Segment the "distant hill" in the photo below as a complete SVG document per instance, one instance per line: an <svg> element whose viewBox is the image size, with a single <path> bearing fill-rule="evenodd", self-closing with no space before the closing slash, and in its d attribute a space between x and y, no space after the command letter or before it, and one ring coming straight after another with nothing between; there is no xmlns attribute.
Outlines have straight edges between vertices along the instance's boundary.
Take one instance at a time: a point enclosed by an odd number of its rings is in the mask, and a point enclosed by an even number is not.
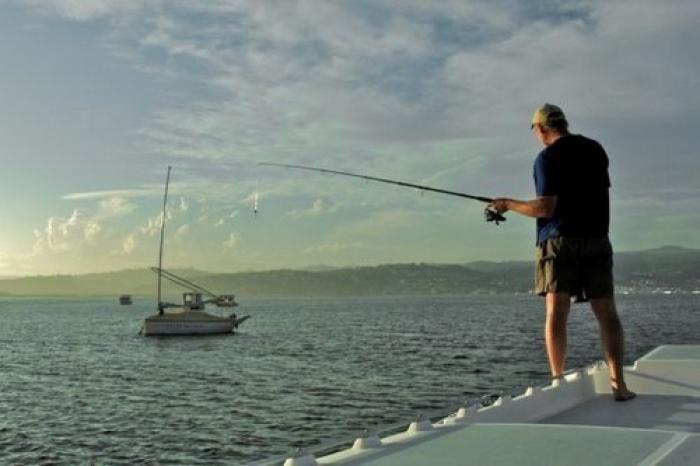
<svg viewBox="0 0 700 466"><path fill-rule="evenodd" d="M260 272L214 273L192 269L172 270L176 274L195 281L199 285L218 293L232 293L247 297L340 296L428 294L528 293L532 286L533 263L527 261L477 262L466 264L390 264L371 267L337 268L320 267L309 270L276 270ZM670 246L646 251L616 253L615 258L616 284L619 289L640 292L667 290L688 292L700 289L700 250ZM115 296L125 293L144 296L154 296L157 275L146 268L94 274L43 276L8 279L0 279L0 295L39 296ZM164 286L165 293L170 296L178 294L183 290L165 281Z"/></svg>
<svg viewBox="0 0 700 466"><path fill-rule="evenodd" d="M687 291L700 290L700 250L671 246L663 247L644 251L619 253L615 255L615 264L616 280L619 286L629 288L633 290L683 290Z"/></svg>
<svg viewBox="0 0 700 466"><path fill-rule="evenodd" d="M111 272L76 275L63 275L37 276L7 279L0 279L0 293L23 296L103 296L127 294L154 295L157 275L149 269L130 269ZM181 269L173 272L196 280L211 273L190 269ZM164 281L166 289L170 291L170 285Z"/></svg>

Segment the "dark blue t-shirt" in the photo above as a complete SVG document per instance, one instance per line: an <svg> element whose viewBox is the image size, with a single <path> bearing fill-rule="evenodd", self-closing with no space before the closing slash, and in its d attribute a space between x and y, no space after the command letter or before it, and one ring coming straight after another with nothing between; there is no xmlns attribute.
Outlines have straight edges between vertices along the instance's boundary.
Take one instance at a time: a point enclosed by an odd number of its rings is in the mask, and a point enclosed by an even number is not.
<svg viewBox="0 0 700 466"><path fill-rule="evenodd" d="M547 239L561 236L590 237L607 236L609 227L609 193L610 181L608 173L608 158L603 148L598 142L580 135L567 135L560 138L540 152L534 163L534 182L537 196L557 196L558 200L553 218L537 218L537 245L543 244Z"/></svg>

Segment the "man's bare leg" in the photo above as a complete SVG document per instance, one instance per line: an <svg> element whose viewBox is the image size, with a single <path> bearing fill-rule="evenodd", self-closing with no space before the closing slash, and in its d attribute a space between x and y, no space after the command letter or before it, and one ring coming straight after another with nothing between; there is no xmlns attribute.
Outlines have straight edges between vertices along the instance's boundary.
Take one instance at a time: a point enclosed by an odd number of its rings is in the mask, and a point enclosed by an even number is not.
<svg viewBox="0 0 700 466"><path fill-rule="evenodd" d="M570 307L570 293L553 293L551 292L546 294L546 311L545 338L550 369L553 378L561 376L564 370L567 344L567 338L566 325Z"/></svg>
<svg viewBox="0 0 700 466"><path fill-rule="evenodd" d="M623 366L624 346L624 340L623 329L617 313L614 298L602 298L598 299L591 299L591 305L594 313L598 321L602 345L603 353L609 367L611 379L611 386L614 396L617 401L625 401L629 399L634 398L636 394L628 390L624 380Z"/></svg>

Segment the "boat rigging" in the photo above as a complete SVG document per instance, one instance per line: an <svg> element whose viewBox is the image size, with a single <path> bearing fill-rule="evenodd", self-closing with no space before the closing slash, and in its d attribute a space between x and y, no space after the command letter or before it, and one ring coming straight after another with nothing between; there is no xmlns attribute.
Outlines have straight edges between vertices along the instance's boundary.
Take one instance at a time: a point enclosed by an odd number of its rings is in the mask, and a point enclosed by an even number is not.
<svg viewBox="0 0 700 466"><path fill-rule="evenodd" d="M210 303L218 307L229 308L237 306L234 295L218 295L195 283L163 269L163 256L169 182L172 169L169 165L167 173L161 222L160 241L158 259L158 266L151 269L158 275L157 296L157 314L146 318L141 333L147 336L156 335L197 335L231 333L249 316L240 317L233 313L227 316L213 315L205 312L205 306ZM162 295L162 278L164 278L188 290L183 295L183 303L179 304L164 302ZM174 309L174 312L165 313L166 309Z"/></svg>
<svg viewBox="0 0 700 466"><path fill-rule="evenodd" d="M234 295L218 295L206 289L205 288L175 274L166 270L155 267L152 267L151 270L175 284L193 290L209 297L210 298L202 302L202 304L213 304L219 307L233 307L237 306ZM174 307L179 307L180 305L162 302L163 308Z"/></svg>
<svg viewBox="0 0 700 466"><path fill-rule="evenodd" d="M164 237L166 218L167 202L170 176L172 167L168 165L167 171L163 204L161 216L160 242L159 247L159 253L158 270L162 269L163 252L164 242ZM159 272L158 277L158 281L157 294L159 314L163 314L164 310L162 306L162 276Z"/></svg>

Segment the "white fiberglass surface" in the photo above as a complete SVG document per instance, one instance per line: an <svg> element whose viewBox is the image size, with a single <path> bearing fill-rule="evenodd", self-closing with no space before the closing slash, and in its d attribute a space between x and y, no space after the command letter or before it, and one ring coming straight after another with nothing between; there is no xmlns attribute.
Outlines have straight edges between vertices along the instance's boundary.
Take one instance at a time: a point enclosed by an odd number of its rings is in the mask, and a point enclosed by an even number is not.
<svg viewBox="0 0 700 466"><path fill-rule="evenodd" d="M623 403L615 402L610 395L601 395L586 401L574 407L539 421L548 424L607 426L664 430L680 432L700 432L700 398L687 396L641 395L634 399Z"/></svg>
<svg viewBox="0 0 700 466"><path fill-rule="evenodd" d="M665 345L657 348L640 359L645 361L660 360L695 360L700 361L700 345Z"/></svg>
<svg viewBox="0 0 700 466"><path fill-rule="evenodd" d="M476 424L378 458L361 463L367 466L432 466L494 465L540 466L544 464L559 464L573 466L594 464L599 466L610 465L621 466L638 464L671 439L673 433L655 431L598 427L549 425L506 424Z"/></svg>

